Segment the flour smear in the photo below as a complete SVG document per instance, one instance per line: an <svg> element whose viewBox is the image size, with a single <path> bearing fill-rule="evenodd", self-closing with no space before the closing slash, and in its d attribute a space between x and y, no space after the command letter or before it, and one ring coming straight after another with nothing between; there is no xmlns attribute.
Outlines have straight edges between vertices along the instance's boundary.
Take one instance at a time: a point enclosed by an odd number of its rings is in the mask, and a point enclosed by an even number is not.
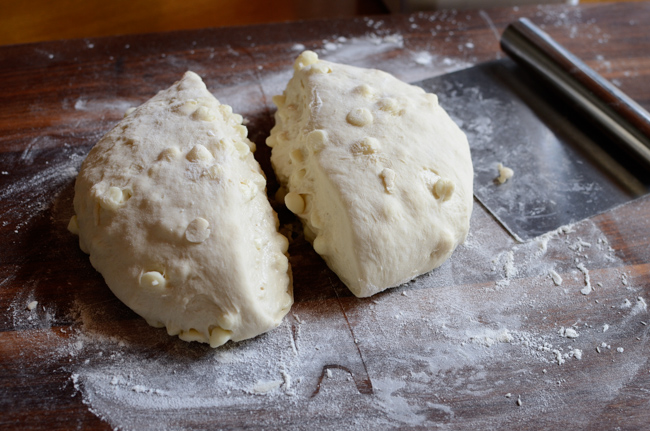
<svg viewBox="0 0 650 431"><path fill-rule="evenodd" d="M622 293L633 299L617 303L618 317L607 316L608 331L603 333L603 320L580 320L580 309L601 305L583 300L584 275L578 266L615 268L620 263L604 235L589 221L561 229L525 244L517 244L498 231L488 215L478 208L474 214L471 237L444 266L399 288L366 300L348 297L316 303L297 303L279 328L256 339L218 349L149 351L158 340L146 347L107 333L101 313L88 304L77 303L77 328L60 353L90 357L89 362L71 366L72 380L91 411L119 429L182 429L195 422L216 420L221 416L237 416L239 423L261 428L279 426L290 429L313 429L315 424L326 429L376 429L380 427L435 427L454 420L454 401L458 396L501 399L505 393L521 393L526 381L539 389L525 394L527 414L541 414L552 397L559 405L569 400L559 386L569 384L562 369L598 353L597 346L617 346L617 339L631 320L647 319L647 305L634 286L625 286L617 269L602 271L591 281L602 284L591 295L601 294L604 314L613 306L604 299ZM618 388L606 382L627 380L640 367L642 350L627 347L607 372L616 377L607 379L590 394L582 394L586 402L601 403L612 397ZM572 316L569 320L545 319L548 309L562 309ZM549 273L551 269L562 275L565 283L557 287ZM352 416L355 424L346 423Z"/></svg>

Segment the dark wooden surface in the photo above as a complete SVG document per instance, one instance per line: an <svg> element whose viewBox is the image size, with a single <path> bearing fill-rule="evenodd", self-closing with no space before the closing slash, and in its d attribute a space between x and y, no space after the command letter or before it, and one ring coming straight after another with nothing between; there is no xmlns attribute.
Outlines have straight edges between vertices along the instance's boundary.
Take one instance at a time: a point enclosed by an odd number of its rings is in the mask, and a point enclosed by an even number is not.
<svg viewBox="0 0 650 431"><path fill-rule="evenodd" d="M98 355L92 346L75 355L62 353L66 342L87 332L124 339L143 360L172 352L187 361L207 355L208 349L173 339L150 327L113 297L65 227L72 212L74 173L93 144L120 119L124 109L143 102L191 69L200 74L213 94L249 119L249 135L259 146L256 156L270 176L270 189L274 187L264 140L273 124L269 91L282 86L271 79L287 71L298 52L292 47L297 43L323 51L324 39L344 35L349 47L371 34L403 36L403 45L377 51L366 58L406 79L426 77L427 69L412 61L412 53L433 52L435 60L468 65L500 57L497 35L515 18L526 16L646 108L650 110L650 39L646 25L650 21L650 3L509 9L381 17L381 25L361 19L322 21L67 41L0 47L0 231L2 238L0 264L0 428L20 430L107 429L134 426L112 416L103 421L90 411L72 377L85 361ZM244 404L182 421L167 413L169 428L246 429L353 427L362 428L357 416L376 428L427 429L434 423L457 429L501 427L530 429L568 427L575 429L647 429L650 422L650 353L646 310L631 320L622 321L618 341L627 353L596 355L592 344L582 360L550 371L558 383L544 407L533 411L525 403L519 410L499 392L498 398L459 390L441 380L440 389L408 393L409 403L445 404L452 410L434 410L422 424L393 419L372 424L362 405L339 406L335 414L312 415L301 402L319 398L326 370L349 370L360 396L379 396L375 376L407 380L401 365L378 367L393 350L371 343L340 347L342 358L322 367L322 372L304 377L303 384L312 397L298 398L293 408L280 413L267 404L251 413ZM650 200L646 197L594 218L593 223L605 235L615 252L615 259L589 268L594 279L627 275L636 292L600 290L584 301L612 304L639 297L650 298ZM397 289L366 301L354 299L298 234L290 249L295 281L295 309L302 317L324 320L342 317L351 334L363 334L364 311L378 302L395 300ZM539 311L568 327L576 320L595 323L615 321L619 308L577 308L573 302ZM544 390L504 362L486 368L485 389L512 381L509 392L529 394ZM488 273L466 278L463 267L455 268L459 290L492 285L498 277ZM477 203L473 229L480 227L496 238L512 241ZM78 303L103 311L89 323L78 314ZM389 341L402 351L417 350L426 340ZM32 299L40 304L33 315L25 309ZM610 371L619 362L628 372L619 375ZM588 227L578 226L578 233L588 237ZM593 401L592 394L604 394L600 402ZM557 261L570 262L571 256L563 255ZM280 210L283 221L290 221L289 215ZM532 367L539 372L554 365ZM444 293L445 289L430 292L434 296Z"/></svg>

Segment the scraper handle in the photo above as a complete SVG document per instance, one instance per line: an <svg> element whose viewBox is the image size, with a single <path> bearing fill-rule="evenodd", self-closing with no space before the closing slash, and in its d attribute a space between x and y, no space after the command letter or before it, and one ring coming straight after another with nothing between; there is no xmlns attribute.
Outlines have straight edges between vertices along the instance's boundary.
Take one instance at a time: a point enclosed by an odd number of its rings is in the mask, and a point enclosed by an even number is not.
<svg viewBox="0 0 650 431"><path fill-rule="evenodd" d="M573 103L576 108L590 120L601 126L610 137L616 140L634 156L639 158L646 166L650 168L650 114L633 100L566 49L526 18L522 18L510 24L503 33L500 43L502 48L514 61L535 73Z"/></svg>

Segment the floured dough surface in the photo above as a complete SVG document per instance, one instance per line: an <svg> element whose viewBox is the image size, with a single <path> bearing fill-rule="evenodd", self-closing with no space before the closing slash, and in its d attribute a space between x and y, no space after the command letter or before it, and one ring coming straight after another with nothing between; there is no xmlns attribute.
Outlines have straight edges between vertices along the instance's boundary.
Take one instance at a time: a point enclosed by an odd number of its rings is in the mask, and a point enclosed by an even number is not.
<svg viewBox="0 0 650 431"><path fill-rule="evenodd" d="M183 340L204 342L216 347L230 340L237 341L253 337L278 326L293 302L286 238L277 232L277 218L265 195L266 180L252 153L254 146L247 138L241 115L233 114L229 106L220 104L208 91L198 75L188 71L182 79L130 113L91 150L83 164L75 185L74 207L76 215L70 222L70 230L79 234L80 245L116 296L155 327L166 327L169 335L177 335Z"/></svg>
<svg viewBox="0 0 650 431"><path fill-rule="evenodd" d="M439 105L435 95L425 93L421 88L409 85L384 72L321 61L314 52L304 51L294 63L294 75L283 94L273 98L277 106L276 125L266 143L272 148L272 164L283 189L286 206L301 218L306 236L326 262L356 296L365 297L408 281L442 264L467 235L473 200L472 191L473 170L468 143L464 134Z"/></svg>

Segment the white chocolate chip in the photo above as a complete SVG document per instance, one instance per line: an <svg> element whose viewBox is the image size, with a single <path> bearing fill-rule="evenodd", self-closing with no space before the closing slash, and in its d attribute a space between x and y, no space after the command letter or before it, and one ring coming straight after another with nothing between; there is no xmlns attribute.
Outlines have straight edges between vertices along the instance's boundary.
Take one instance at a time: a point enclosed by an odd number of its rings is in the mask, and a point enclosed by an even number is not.
<svg viewBox="0 0 650 431"><path fill-rule="evenodd" d="M355 108L346 115L346 121L350 124L354 126L361 127L371 124L373 122L373 118L372 114L368 109L364 108Z"/></svg>
<svg viewBox="0 0 650 431"><path fill-rule="evenodd" d="M288 192L286 188L284 187L280 187L276 192L274 196L276 201L280 202L284 202L284 200Z"/></svg>
<svg viewBox="0 0 650 431"><path fill-rule="evenodd" d="M245 143L241 141L237 141L233 144L237 152L241 158L245 158L250 152L251 151L249 146Z"/></svg>
<svg viewBox="0 0 650 431"><path fill-rule="evenodd" d="M426 93L425 96L433 106L437 106L438 104L438 98L436 94L430 93Z"/></svg>
<svg viewBox="0 0 650 431"><path fill-rule="evenodd" d="M226 138L219 139L217 146L218 151L222 152L226 152L231 151L234 146L232 139L226 137Z"/></svg>
<svg viewBox="0 0 650 431"><path fill-rule="evenodd" d="M195 341L202 342L208 342L207 337L195 329L191 327L188 331L182 330L179 332L178 336L181 340L189 342Z"/></svg>
<svg viewBox="0 0 650 431"><path fill-rule="evenodd" d="M279 253L275 255L273 267L276 270L281 273L286 273L289 267L289 263L287 258L283 253Z"/></svg>
<svg viewBox="0 0 650 431"><path fill-rule="evenodd" d="M259 192L257 185L251 181L245 180L240 183L240 189L245 201L249 201L255 198L255 197Z"/></svg>
<svg viewBox="0 0 650 431"><path fill-rule="evenodd" d="M234 127L242 138L246 138L248 134L248 131L246 127L240 124L239 124Z"/></svg>
<svg viewBox="0 0 650 431"><path fill-rule="evenodd" d="M326 255L327 253L327 241L322 237L324 236L318 236L314 239L313 243L313 247L316 252L320 255Z"/></svg>
<svg viewBox="0 0 650 431"><path fill-rule="evenodd" d="M191 89L198 85L202 85L202 81L200 77L195 74L190 72L185 74L182 80L177 83L177 87L179 91Z"/></svg>
<svg viewBox="0 0 650 431"><path fill-rule="evenodd" d="M362 84L354 89L353 91L358 94L362 95L365 99L370 99L375 96L376 92L373 88L366 84Z"/></svg>
<svg viewBox="0 0 650 431"><path fill-rule="evenodd" d="M115 210L125 202L131 197L130 191L121 189L113 186L108 189L104 194L99 201L101 207L106 210Z"/></svg>
<svg viewBox="0 0 650 431"><path fill-rule="evenodd" d="M160 173L161 169L160 165L152 165L147 171L147 175L151 178L155 177Z"/></svg>
<svg viewBox="0 0 650 431"><path fill-rule="evenodd" d="M266 145L271 148L273 148L276 144L278 141L278 136L276 135L270 135L266 140Z"/></svg>
<svg viewBox="0 0 650 431"><path fill-rule="evenodd" d="M189 242L194 243L200 243L204 241L209 237L211 232L209 228L210 226L209 222L205 218L198 217L191 222L187 227L185 233L185 237Z"/></svg>
<svg viewBox="0 0 650 431"><path fill-rule="evenodd" d="M393 200L385 200L383 208L382 207L384 217L388 220L393 221L398 221L401 217L401 209L399 204Z"/></svg>
<svg viewBox="0 0 650 431"><path fill-rule="evenodd" d="M379 141L375 138L371 137L365 137L362 141L357 143L353 144L352 148L352 152L356 154L371 155L376 153L380 150L380 145Z"/></svg>
<svg viewBox="0 0 650 431"><path fill-rule="evenodd" d="M243 122L243 117L239 114L233 114L232 113L231 118L236 124L242 124Z"/></svg>
<svg viewBox="0 0 650 431"><path fill-rule="evenodd" d="M264 241L260 238L255 238L254 241L253 241L257 250L261 250L264 244Z"/></svg>
<svg viewBox="0 0 650 431"><path fill-rule="evenodd" d="M272 97L272 102L279 108L283 107L285 105L286 101L286 97L283 95L276 95Z"/></svg>
<svg viewBox="0 0 650 431"><path fill-rule="evenodd" d="M210 332L209 344L213 348L218 347L224 344L231 339L231 331L226 330L219 327L214 327Z"/></svg>
<svg viewBox="0 0 650 431"><path fill-rule="evenodd" d="M167 161L171 161L177 159L180 155L181 154L179 149L175 147L169 147L164 150L159 154L158 159L160 161L164 160Z"/></svg>
<svg viewBox="0 0 650 431"><path fill-rule="evenodd" d="M213 121L217 118L216 117L215 113L211 111L208 107L204 106L199 106L197 110L192 114L192 118L196 120L205 121L209 121L207 122Z"/></svg>
<svg viewBox="0 0 650 431"><path fill-rule="evenodd" d="M283 253L287 253L289 245L289 241L288 240L284 235L278 234L276 237L278 241L280 244L280 251Z"/></svg>
<svg viewBox="0 0 650 431"><path fill-rule="evenodd" d="M225 174L223 167L220 165L215 164L211 166L207 169L206 174L210 179L214 180L218 180L222 178Z"/></svg>
<svg viewBox="0 0 650 431"><path fill-rule="evenodd" d="M396 172L389 168L384 168L380 174L380 176L383 182L385 190L389 194L393 192L395 188Z"/></svg>
<svg viewBox="0 0 650 431"><path fill-rule="evenodd" d="M436 199L440 199L444 202L448 201L451 197L455 189L455 184L451 180L442 178L437 181L433 187L433 194Z"/></svg>
<svg viewBox="0 0 650 431"><path fill-rule="evenodd" d="M197 144L189 151L186 157L190 162L206 162L210 161L214 159L214 157L210 151L204 146L200 144Z"/></svg>
<svg viewBox="0 0 650 431"><path fill-rule="evenodd" d="M295 192L289 192L284 198L285 205L289 210L295 214L302 214L305 209L305 201L302 195Z"/></svg>
<svg viewBox="0 0 650 431"><path fill-rule="evenodd" d="M229 330L236 326L237 320L237 314L236 314L229 312L217 316L217 322L222 329Z"/></svg>
<svg viewBox="0 0 650 431"><path fill-rule="evenodd" d="M312 51L306 50L300 54L297 58L294 63L294 71L298 71L302 69L307 66L314 64L318 62L318 55Z"/></svg>
<svg viewBox="0 0 650 431"><path fill-rule="evenodd" d="M332 72L331 68L325 64L321 63L317 63L312 65L308 71L309 74L314 73L327 74Z"/></svg>
<svg viewBox="0 0 650 431"><path fill-rule="evenodd" d="M263 190L266 186L266 178L260 173L254 170L251 170L252 178L251 177L251 182L255 184L258 188L258 190L265 191Z"/></svg>
<svg viewBox="0 0 650 431"><path fill-rule="evenodd" d="M198 104L199 103L195 100L188 100L186 102L175 107L174 110L175 111L181 114L188 115L192 114L197 108Z"/></svg>
<svg viewBox="0 0 650 431"><path fill-rule="evenodd" d="M140 279L140 285L145 288L163 289L166 285L166 281L164 277L160 272L156 271L150 271L143 274Z"/></svg>
<svg viewBox="0 0 650 431"><path fill-rule="evenodd" d="M398 102L393 98L382 98L377 103L380 109L381 110L389 113L393 115L400 115L400 108Z"/></svg>
<svg viewBox="0 0 650 431"><path fill-rule="evenodd" d="M327 141L327 133L323 130L312 130L307 136L307 145L313 154L319 153L324 147Z"/></svg>
<svg viewBox="0 0 650 431"><path fill-rule="evenodd" d="M76 235L79 235L79 229L78 220L76 215L73 215L70 220L67 227L68 231Z"/></svg>
<svg viewBox="0 0 650 431"><path fill-rule="evenodd" d="M218 109L222 114L225 118L229 117L232 115L233 111L232 112L232 107L228 105L222 104L223 105L219 105Z"/></svg>
<svg viewBox="0 0 650 431"><path fill-rule="evenodd" d="M27 308L29 311L33 311L37 306L38 305L38 301L32 301L28 303Z"/></svg>
<svg viewBox="0 0 650 431"><path fill-rule="evenodd" d="M321 218L317 212L316 211L312 211L310 215L310 222L313 228L318 229L323 228L323 223Z"/></svg>

